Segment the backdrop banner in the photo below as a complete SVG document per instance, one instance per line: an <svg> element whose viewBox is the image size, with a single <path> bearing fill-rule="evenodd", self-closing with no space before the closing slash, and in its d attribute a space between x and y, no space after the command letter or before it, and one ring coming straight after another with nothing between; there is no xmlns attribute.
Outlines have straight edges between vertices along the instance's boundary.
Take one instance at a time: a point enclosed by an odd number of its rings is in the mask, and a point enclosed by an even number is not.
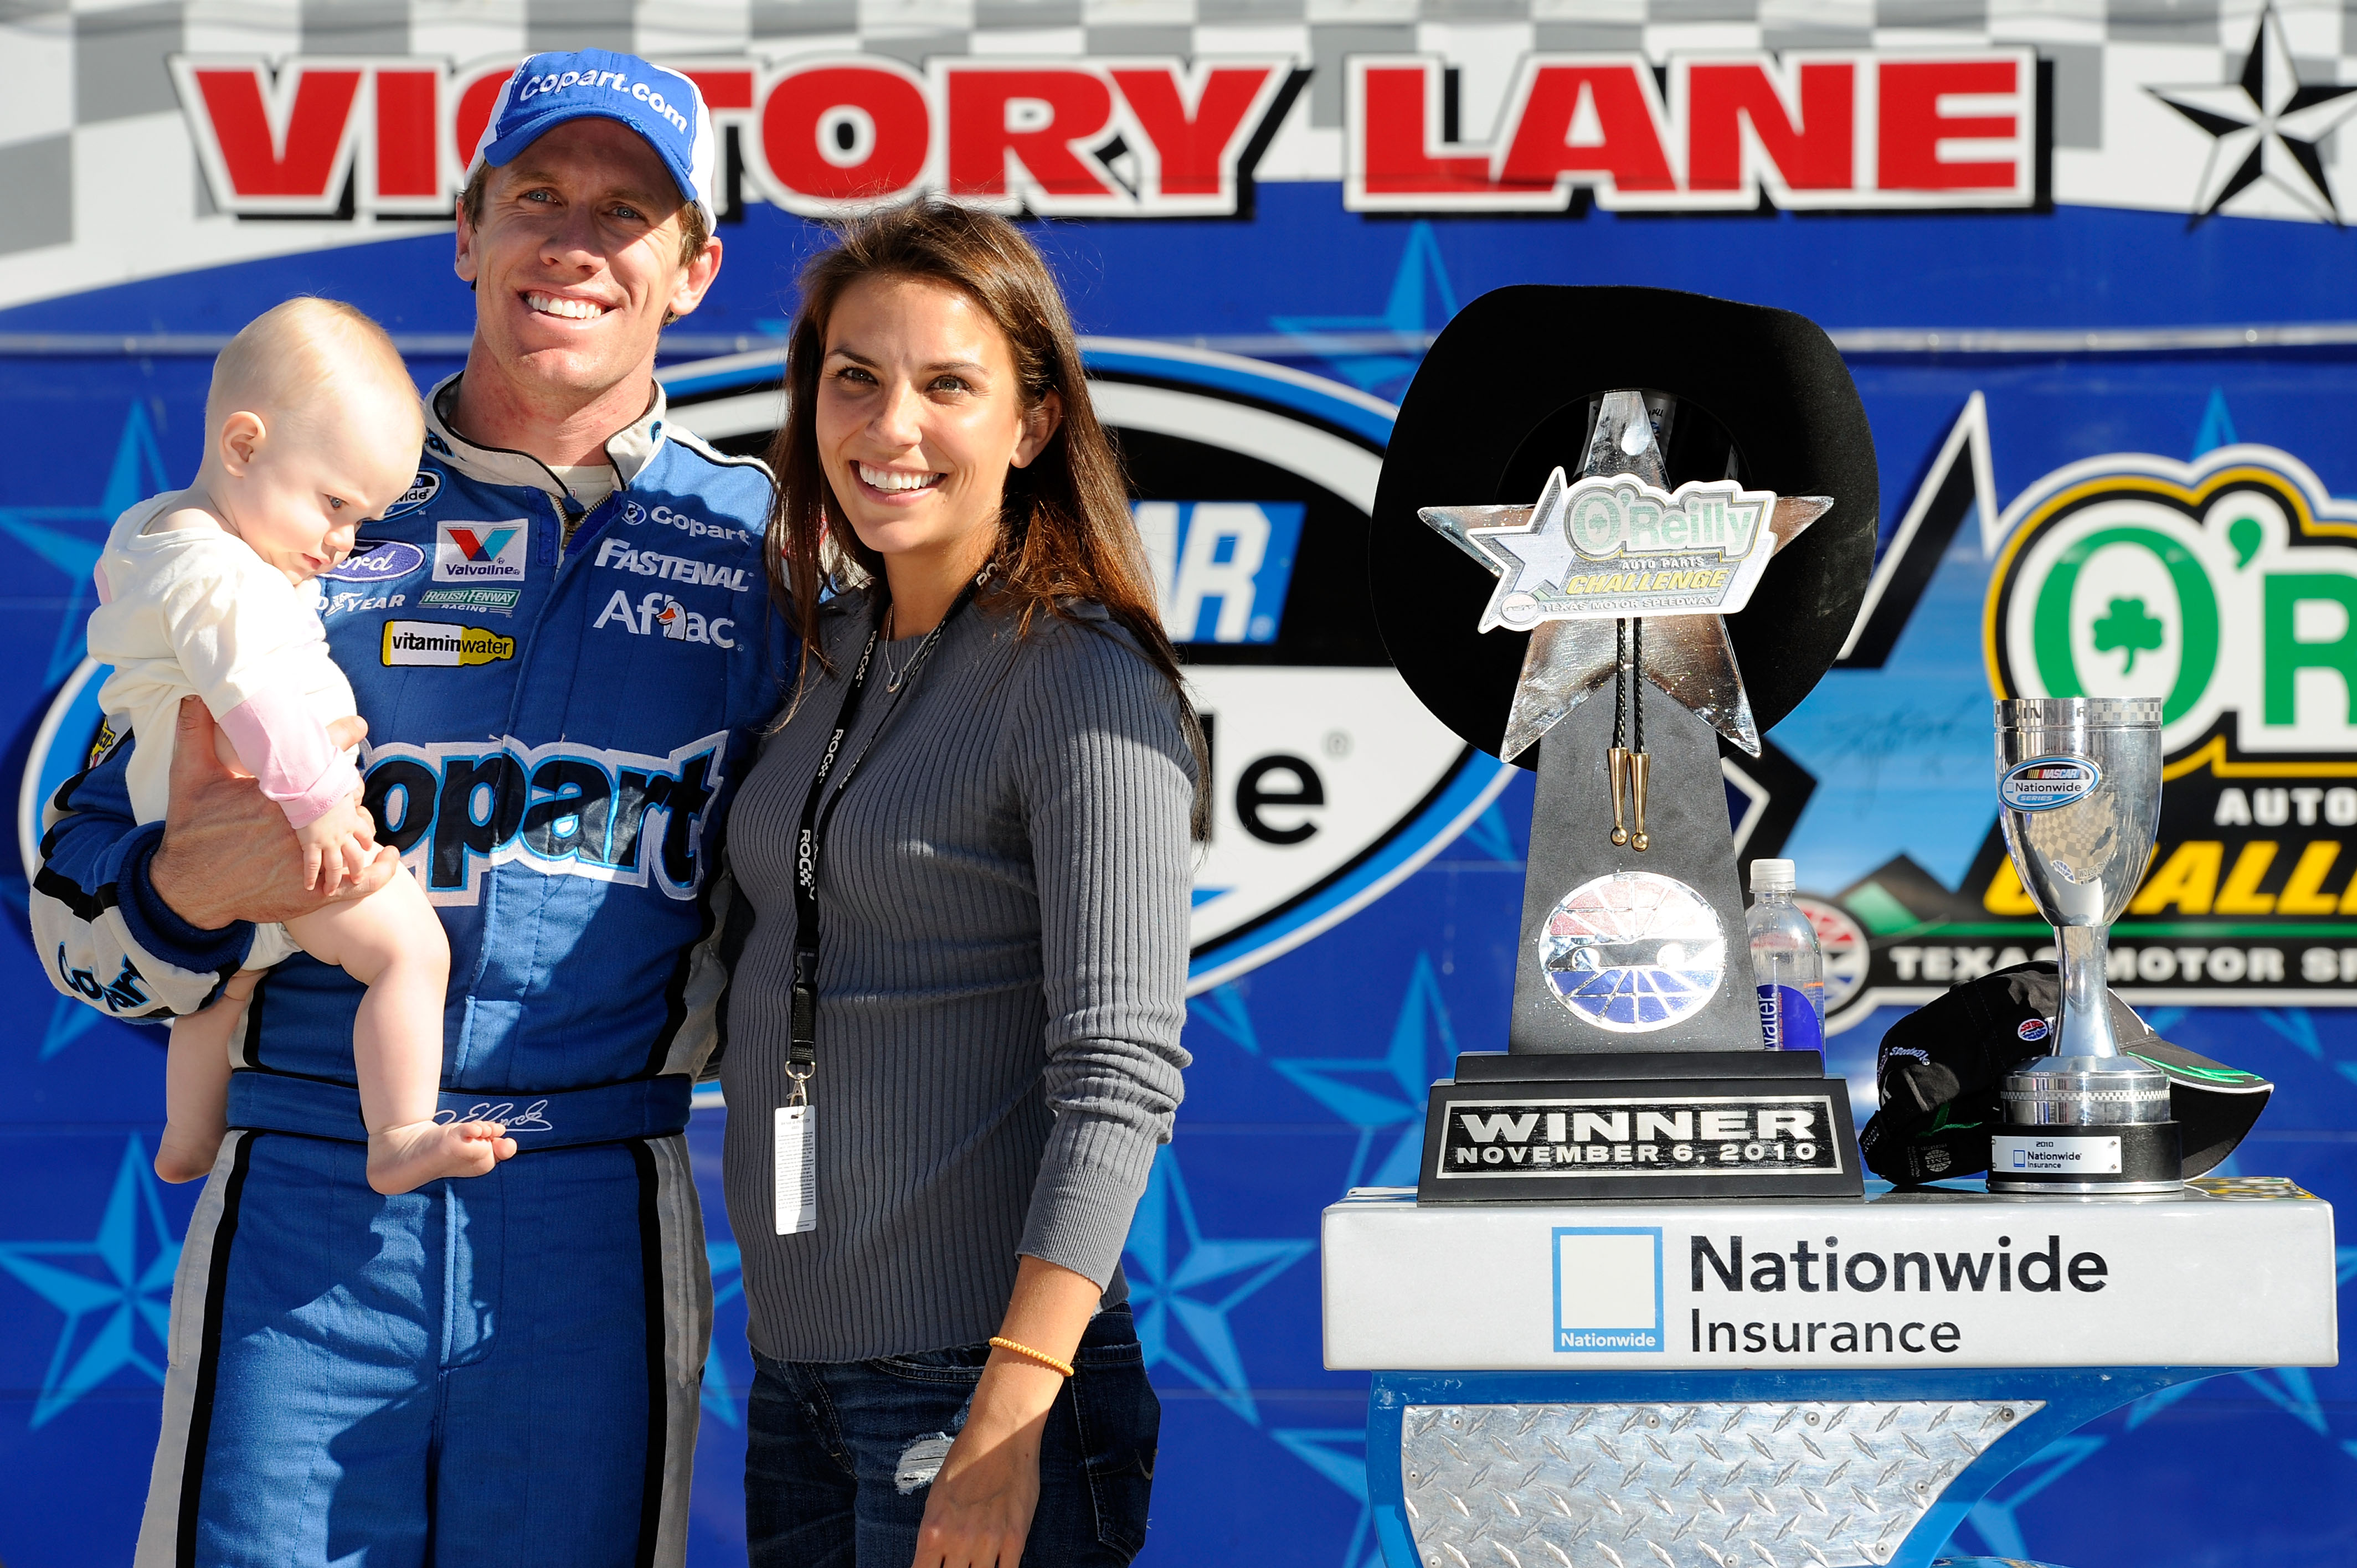
<svg viewBox="0 0 2357 1568"><path fill-rule="evenodd" d="M1184 648L1211 735L1217 813L1195 886L1188 1098L1133 1228L1126 1265L1166 1420L1146 1563L1372 1565L1361 1374L1325 1371L1318 1341L1318 1212L1347 1187L1414 1183L1427 1084L1458 1052L1504 1042L1531 785L1430 718L1391 665L1368 604L1364 544L1396 401L1439 328L1474 296L1513 283L1647 284L1783 306L1823 323L1847 360L1872 423L1883 491L1876 576L1837 666L1754 757L1722 757L1739 856L1789 855L1828 951L1829 1060L1867 1117L1876 1044L1907 1007L2050 947L1996 832L1992 696L2139 694L2163 702L2168 786L2157 851L2111 940L2111 985L2169 1038L2280 1086L2255 1133L2216 1175L2286 1175L2327 1199L2357 1200L2357 10L2216 0L692 0L653 7L573 0L25 3L0 15L0 414L23 440L0 474L4 775L17 813L0 871L16 936L0 936L0 1563L40 1568L128 1560L157 1425L169 1287L195 1189L160 1186L148 1165L162 1121L162 1032L110 1020L141 983L32 950L23 918L41 802L89 754L100 678L82 648L99 544L123 508L194 476L210 357L253 314L298 293L346 298L387 324L422 384L463 364L473 306L451 268L451 205L493 96L528 53L588 46L635 51L696 81L719 124L718 285L667 337L661 368L679 424L735 452L759 452L781 418L781 356L797 268L862 203L936 190L1020 217L1060 273L1083 328L1101 413L1123 444L1168 628ZM2239 1372L2169 1389L2055 1444L1971 1511L1952 1549L2103 1567L2337 1568L2357 1555L2357 1378L2339 1371ZM707 1088L692 1127L720 1315L706 1373L691 1562L741 1563L745 1306L716 1176L724 1106ZM610 544L659 589L674 518L657 508ZM362 551L328 596L328 615L382 608ZM2100 1487L2137 1499L2126 1513L2075 1505ZM505 637L495 595L467 625Z"/></svg>

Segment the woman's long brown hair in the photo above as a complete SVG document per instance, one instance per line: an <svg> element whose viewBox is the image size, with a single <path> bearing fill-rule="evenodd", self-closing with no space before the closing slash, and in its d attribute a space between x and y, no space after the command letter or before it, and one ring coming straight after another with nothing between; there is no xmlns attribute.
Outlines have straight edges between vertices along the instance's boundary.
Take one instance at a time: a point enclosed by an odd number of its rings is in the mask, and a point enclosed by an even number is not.
<svg viewBox="0 0 2357 1568"><path fill-rule="evenodd" d="M1199 773L1190 826L1197 841L1209 836L1211 786L1208 750L1171 642L1162 624L1118 456L1093 410L1072 323L1060 287L1037 251L1013 224L996 216L929 197L843 224L837 243L804 266L787 359L788 414L767 456L778 485L767 532L771 584L803 640L796 703L808 689L814 667L832 670L823 644L818 609L826 588L848 585L827 566L830 549L857 567L888 598L883 562L845 522L821 464L814 413L831 312L848 285L868 277L923 278L958 288L980 305L1008 342L1025 410L1057 393L1062 409L1061 425L1029 466L1009 469L985 604L1014 607L1022 636L1041 614L1071 620L1071 601L1095 601L1122 628L1172 688Z"/></svg>

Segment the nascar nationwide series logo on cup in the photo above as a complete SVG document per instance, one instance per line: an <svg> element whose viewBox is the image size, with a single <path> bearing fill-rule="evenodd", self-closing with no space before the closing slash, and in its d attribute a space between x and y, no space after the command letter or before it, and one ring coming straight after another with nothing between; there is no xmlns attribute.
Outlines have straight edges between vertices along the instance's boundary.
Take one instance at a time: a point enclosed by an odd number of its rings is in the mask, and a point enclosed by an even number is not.
<svg viewBox="0 0 2357 1568"><path fill-rule="evenodd" d="M2234 445L2190 465L2145 455L2113 455L2072 465L2040 479L2010 507L1983 619L1990 682L1999 696L2136 696L2160 699L2168 758L2158 847L2112 938L2110 978L2143 1000L2253 1001L2252 993L2321 993L2309 1000L2357 1000L2357 505L2334 499L2298 458L2271 447ZM1986 917L2034 921L2035 912L1993 830L1965 886ZM2028 923L2014 942L2034 950L2051 939Z"/></svg>

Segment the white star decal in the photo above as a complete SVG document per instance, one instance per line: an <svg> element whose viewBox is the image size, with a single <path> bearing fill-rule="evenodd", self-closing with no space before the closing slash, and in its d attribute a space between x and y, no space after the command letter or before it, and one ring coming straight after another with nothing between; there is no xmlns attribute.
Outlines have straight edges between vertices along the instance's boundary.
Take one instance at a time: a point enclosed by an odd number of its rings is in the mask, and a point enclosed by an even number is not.
<svg viewBox="0 0 2357 1568"><path fill-rule="evenodd" d="M2357 111L2356 87L2302 85L2280 20L2271 6L2262 11L2240 79L2231 83L2147 87L2147 91L2214 138L2194 199L2191 222L2196 226L2245 189L2263 181L2288 197L2320 220L2341 226L2337 201L2326 177L2319 144Z"/></svg>

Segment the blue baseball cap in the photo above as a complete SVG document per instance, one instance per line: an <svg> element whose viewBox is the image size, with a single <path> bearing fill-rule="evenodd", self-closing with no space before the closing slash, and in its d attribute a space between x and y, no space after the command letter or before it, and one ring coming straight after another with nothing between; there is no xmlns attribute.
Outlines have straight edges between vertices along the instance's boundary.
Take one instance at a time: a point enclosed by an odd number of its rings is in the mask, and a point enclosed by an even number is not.
<svg viewBox="0 0 2357 1568"><path fill-rule="evenodd" d="M708 230L716 220L711 195L716 164L714 127L707 106L693 81L678 72L655 67L634 56L595 48L536 54L525 59L501 89L468 166L469 179L483 165L504 166L547 132L566 122L590 116L608 118L630 127L658 153L683 198L699 209Z"/></svg>

